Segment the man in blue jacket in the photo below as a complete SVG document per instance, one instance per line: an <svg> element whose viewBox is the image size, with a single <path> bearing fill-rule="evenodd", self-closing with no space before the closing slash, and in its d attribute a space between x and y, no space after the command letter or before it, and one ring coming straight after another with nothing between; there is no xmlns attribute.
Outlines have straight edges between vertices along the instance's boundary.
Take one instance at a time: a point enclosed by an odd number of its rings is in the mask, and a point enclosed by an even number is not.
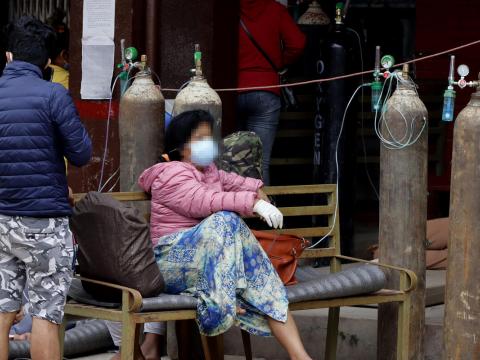
<svg viewBox="0 0 480 360"><path fill-rule="evenodd" d="M58 326L62 321L66 296L71 282L73 250L68 218L71 213L65 169L64 156L73 166L83 166L90 160L92 149L90 139L78 116L75 106L67 91L60 85L42 80L42 71L50 64L49 47L54 40L53 30L32 17L23 17L8 27L7 65L0 80L0 360L8 359L8 333L22 302L22 291L27 287L29 300L24 309L33 316L31 347L32 360L60 360Z"/></svg>

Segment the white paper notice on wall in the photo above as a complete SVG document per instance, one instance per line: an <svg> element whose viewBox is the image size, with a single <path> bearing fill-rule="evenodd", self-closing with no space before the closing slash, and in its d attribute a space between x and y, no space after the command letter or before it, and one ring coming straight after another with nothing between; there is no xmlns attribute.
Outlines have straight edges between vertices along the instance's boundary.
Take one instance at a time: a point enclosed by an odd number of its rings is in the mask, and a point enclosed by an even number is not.
<svg viewBox="0 0 480 360"><path fill-rule="evenodd" d="M110 99L111 95L111 83L113 74L114 54L115 48L113 42L107 38L103 39L97 38L98 39L87 41L82 41L82 71L81 94L82 99L94 99L98 100L105 99Z"/></svg>
<svg viewBox="0 0 480 360"><path fill-rule="evenodd" d="M109 99L111 96L111 84L114 66L114 55L115 51L114 40L115 16L115 0L84 0L83 13L82 56L82 70L81 93L82 99L96 99L94 100Z"/></svg>
<svg viewBox="0 0 480 360"><path fill-rule="evenodd" d="M115 0L84 0L83 13L83 39L87 39L97 37L107 37L113 40L115 23Z"/></svg>

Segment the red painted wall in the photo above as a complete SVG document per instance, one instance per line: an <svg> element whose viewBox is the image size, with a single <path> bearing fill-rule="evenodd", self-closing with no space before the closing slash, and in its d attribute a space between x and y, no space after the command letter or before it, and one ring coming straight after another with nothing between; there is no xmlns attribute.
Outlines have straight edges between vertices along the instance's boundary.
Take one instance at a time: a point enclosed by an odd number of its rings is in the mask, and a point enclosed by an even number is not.
<svg viewBox="0 0 480 360"><path fill-rule="evenodd" d="M69 183L75 192L83 192L96 190L98 187L100 176L101 165L104 153L104 148L109 105L108 101L88 101L76 100L75 102L81 118L89 133L93 143L93 155L91 160L88 165L81 168L77 168L70 166L68 171ZM118 114L119 104L116 100L112 102L110 121L109 140L109 145L105 165L104 180L108 179L119 167ZM116 178L107 189L115 183Z"/></svg>
<svg viewBox="0 0 480 360"><path fill-rule="evenodd" d="M480 39L480 28L477 23L480 15L480 0L419 0L417 4L416 39L417 56L427 55ZM427 97L438 96L440 101L447 84L450 56L445 54L443 56L417 64L417 77L420 88L420 94ZM429 191L449 191L450 183L451 159L453 132L453 124L448 125L444 158L445 171L442 176L437 176L432 172L429 177ZM455 52L457 67L461 62L469 65L471 72L469 79L475 81L480 70L480 44L470 48ZM457 90L456 114L466 105L473 89ZM441 102L438 109L429 108L430 111L441 111ZM435 122L439 119L430 119Z"/></svg>

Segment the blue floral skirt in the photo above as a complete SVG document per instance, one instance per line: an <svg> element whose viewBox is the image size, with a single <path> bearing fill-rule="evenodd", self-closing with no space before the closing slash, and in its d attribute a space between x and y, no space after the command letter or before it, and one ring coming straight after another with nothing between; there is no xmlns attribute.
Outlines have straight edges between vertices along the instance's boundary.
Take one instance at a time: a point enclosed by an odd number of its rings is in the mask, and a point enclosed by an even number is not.
<svg viewBox="0 0 480 360"><path fill-rule="evenodd" d="M166 293L190 295L198 299L197 310L197 321L201 334L214 336L225 332L234 324L255 335L267 336L271 334L267 321L267 316L283 323L287 320L288 301L285 288L266 254L247 226L237 214L223 211L212 215L193 228L169 235L161 237L154 251L157 262L166 284ZM245 310L245 314L236 314L237 306Z"/></svg>

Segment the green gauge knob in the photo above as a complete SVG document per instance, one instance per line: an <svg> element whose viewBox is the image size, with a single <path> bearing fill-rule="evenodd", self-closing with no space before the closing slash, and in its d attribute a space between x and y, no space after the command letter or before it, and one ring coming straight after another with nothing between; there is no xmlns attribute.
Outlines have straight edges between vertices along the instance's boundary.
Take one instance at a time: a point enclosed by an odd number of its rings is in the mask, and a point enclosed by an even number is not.
<svg viewBox="0 0 480 360"><path fill-rule="evenodd" d="M383 68L388 70L389 69L395 65L395 60L393 56L389 55L386 55L381 58L381 64Z"/></svg>
<svg viewBox="0 0 480 360"><path fill-rule="evenodd" d="M198 51L197 50L194 54L194 60L195 64L202 60L202 52Z"/></svg>
<svg viewBox="0 0 480 360"><path fill-rule="evenodd" d="M128 61L132 61L132 62L136 60L138 56L138 52L136 48L134 47L129 47L125 49L125 57Z"/></svg>

